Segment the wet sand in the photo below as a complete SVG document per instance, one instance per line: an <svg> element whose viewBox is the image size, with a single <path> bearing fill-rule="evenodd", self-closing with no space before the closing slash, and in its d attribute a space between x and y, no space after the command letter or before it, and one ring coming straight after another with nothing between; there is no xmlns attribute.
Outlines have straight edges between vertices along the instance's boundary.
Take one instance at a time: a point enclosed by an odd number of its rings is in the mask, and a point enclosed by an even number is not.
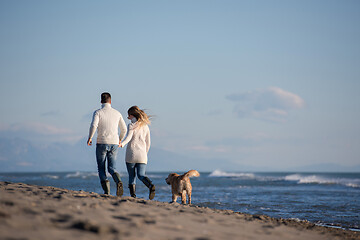
<svg viewBox="0 0 360 240"><path fill-rule="evenodd" d="M190 239L199 240L222 239L235 239L239 240L246 239L267 239L271 240L286 239L304 239L308 240L335 239L360 239L360 233L346 230L318 226L310 222L285 219L277 219L261 215L252 215L223 210L219 210L189 205L172 204L163 202L145 200L137 198L109 196L90 192L74 191L52 187L39 186L20 183L0 182L0 239L15 240L34 239L38 240L43 239L129 239L135 240L140 239Z"/></svg>

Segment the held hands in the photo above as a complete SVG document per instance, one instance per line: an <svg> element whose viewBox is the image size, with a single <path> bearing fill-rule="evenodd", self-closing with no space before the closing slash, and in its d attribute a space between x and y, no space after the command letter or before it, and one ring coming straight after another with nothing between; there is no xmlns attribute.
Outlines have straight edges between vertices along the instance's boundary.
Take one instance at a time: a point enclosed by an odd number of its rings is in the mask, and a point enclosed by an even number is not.
<svg viewBox="0 0 360 240"><path fill-rule="evenodd" d="M92 140L90 137L87 142L87 145L90 146L92 145ZM121 147L122 149L123 146L121 142L121 141L120 139L118 147Z"/></svg>
<svg viewBox="0 0 360 240"><path fill-rule="evenodd" d="M90 137L87 142L87 145L90 146L92 145L92 140ZM118 147L121 147L122 149L123 146L121 142L121 141L120 139Z"/></svg>

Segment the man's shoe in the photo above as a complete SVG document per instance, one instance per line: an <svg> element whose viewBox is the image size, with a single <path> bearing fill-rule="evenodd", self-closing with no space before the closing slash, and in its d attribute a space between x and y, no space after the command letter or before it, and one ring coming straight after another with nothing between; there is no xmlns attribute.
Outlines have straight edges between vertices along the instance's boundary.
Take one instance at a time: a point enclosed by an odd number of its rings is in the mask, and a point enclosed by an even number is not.
<svg viewBox="0 0 360 240"><path fill-rule="evenodd" d="M120 197L123 195L123 187L120 177L119 173L115 172L112 176L117 186L117 188L116 195Z"/></svg>
<svg viewBox="0 0 360 240"><path fill-rule="evenodd" d="M121 180L118 184L117 182L117 188L116 195L120 197L123 195L123 186Z"/></svg>

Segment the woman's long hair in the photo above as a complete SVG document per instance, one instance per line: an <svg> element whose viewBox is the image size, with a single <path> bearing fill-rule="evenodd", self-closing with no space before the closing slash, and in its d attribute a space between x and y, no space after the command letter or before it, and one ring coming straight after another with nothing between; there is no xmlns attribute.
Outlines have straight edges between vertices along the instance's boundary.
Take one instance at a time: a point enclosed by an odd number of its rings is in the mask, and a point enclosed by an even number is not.
<svg viewBox="0 0 360 240"><path fill-rule="evenodd" d="M140 126L147 125L149 125L151 122L149 118L150 118L146 113L137 106L133 106L128 109L128 115L133 115L137 120Z"/></svg>

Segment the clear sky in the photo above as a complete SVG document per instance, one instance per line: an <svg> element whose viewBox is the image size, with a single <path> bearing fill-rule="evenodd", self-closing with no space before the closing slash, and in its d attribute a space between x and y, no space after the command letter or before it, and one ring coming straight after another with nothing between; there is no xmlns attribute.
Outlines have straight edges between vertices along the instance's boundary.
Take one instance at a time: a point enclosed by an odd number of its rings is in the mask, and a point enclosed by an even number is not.
<svg viewBox="0 0 360 240"><path fill-rule="evenodd" d="M282 169L314 164L336 164L351 166L360 164L360 0L307 0L299 1L285 0L243 1L239 0L127 1L76 1L0 0L0 136L4 138L21 137L37 145L60 142L74 143L87 137L92 112L100 107L100 94L105 90L112 94L114 108L118 109L126 119L128 107L136 105L154 115L151 127L152 147L195 158L209 159L213 165L224 159L230 163L229 169L237 170L240 165Z"/></svg>

